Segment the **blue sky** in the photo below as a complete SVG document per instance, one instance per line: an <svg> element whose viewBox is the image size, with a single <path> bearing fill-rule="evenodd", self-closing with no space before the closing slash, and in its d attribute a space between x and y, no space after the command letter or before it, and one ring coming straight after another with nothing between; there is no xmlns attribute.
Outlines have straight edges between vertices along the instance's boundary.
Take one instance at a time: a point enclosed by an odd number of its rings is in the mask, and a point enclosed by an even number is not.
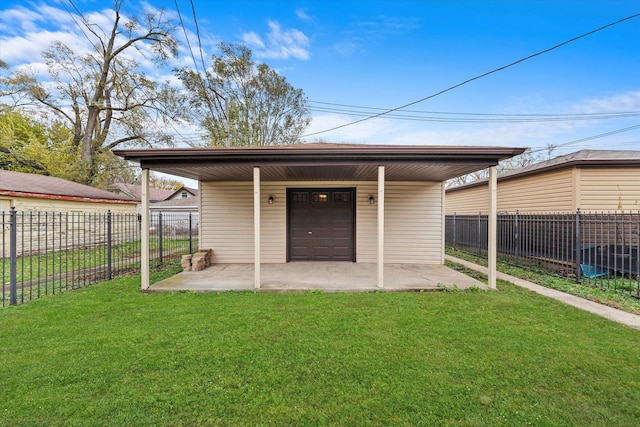
<svg viewBox="0 0 640 427"><path fill-rule="evenodd" d="M294 87L303 89L311 105L313 119L307 141L324 140L334 142L391 144L484 145L528 147L543 153L549 144L557 145L554 156L583 149L640 149L640 128L593 139L589 138L640 124L640 17L631 19L408 108L414 112L397 112L393 114L412 117L412 121L384 116L329 132L322 131L361 119L365 115L407 104L625 17L640 13L640 2L635 0L439 1L266 1L215 1L193 0L206 59L220 41L246 44L253 50L255 59L279 71ZM82 50L85 42L64 6L71 10L69 1L4 1L0 7L0 57L14 67L41 68L39 54L53 39L60 39ZM81 12L99 22L105 22L111 2L74 0ZM130 16L143 7L163 8L178 17L174 0L149 0L145 3L125 0L123 11ZM191 4L189 0L177 0L191 43L198 47ZM185 49L176 65L193 65ZM169 71L149 68L149 75L161 78ZM184 134L193 137L199 132L193 128ZM606 114L608 119L596 119L592 114ZM560 115L575 115L581 120L572 120ZM181 29L177 38L185 39Z"/></svg>

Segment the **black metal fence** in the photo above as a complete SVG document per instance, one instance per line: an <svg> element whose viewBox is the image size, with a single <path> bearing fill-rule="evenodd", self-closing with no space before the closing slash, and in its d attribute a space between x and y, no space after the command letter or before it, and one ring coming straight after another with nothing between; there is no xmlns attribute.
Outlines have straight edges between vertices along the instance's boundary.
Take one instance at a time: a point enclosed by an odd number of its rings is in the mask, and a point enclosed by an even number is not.
<svg viewBox="0 0 640 427"><path fill-rule="evenodd" d="M139 271L141 259L141 216L134 213L110 213L17 211L13 208L9 211L0 211L0 269L2 306L21 304L45 295L82 287L126 273ZM150 220L150 258L153 265L157 266L188 253L197 252L198 214L186 212L152 212Z"/></svg>
<svg viewBox="0 0 640 427"><path fill-rule="evenodd" d="M640 298L640 213L598 213L578 211L574 213L542 214L499 214L497 218L497 249L499 261L526 268L540 269L574 279L579 283L585 283ZM488 220L487 215L454 215L446 215L445 229L447 246L486 257L487 252Z"/></svg>

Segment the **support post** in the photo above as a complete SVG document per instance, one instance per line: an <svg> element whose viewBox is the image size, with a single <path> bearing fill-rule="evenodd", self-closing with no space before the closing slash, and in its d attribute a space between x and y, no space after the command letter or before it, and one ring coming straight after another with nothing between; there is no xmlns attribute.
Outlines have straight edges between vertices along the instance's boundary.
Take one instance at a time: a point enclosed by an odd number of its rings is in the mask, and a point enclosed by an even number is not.
<svg viewBox="0 0 640 427"><path fill-rule="evenodd" d="M384 288L384 240L385 208L384 210L385 202L384 196L385 178L385 166L378 166L378 195L377 193L378 200L377 215L378 219L377 224L378 237L377 264L378 288Z"/></svg>
<svg viewBox="0 0 640 427"><path fill-rule="evenodd" d="M488 224L488 266L489 270L488 279L488 286L492 289L496 289L496 274L497 242L497 175L496 166L489 167L489 201Z"/></svg>
<svg viewBox="0 0 640 427"><path fill-rule="evenodd" d="M254 289L260 289L260 276L261 254L261 231L260 229L261 225L260 216L261 212L260 207L260 167L254 167L253 170L254 198Z"/></svg>
<svg viewBox="0 0 640 427"><path fill-rule="evenodd" d="M142 168L141 211L141 290L147 290L150 285L150 241L149 194L149 169Z"/></svg>

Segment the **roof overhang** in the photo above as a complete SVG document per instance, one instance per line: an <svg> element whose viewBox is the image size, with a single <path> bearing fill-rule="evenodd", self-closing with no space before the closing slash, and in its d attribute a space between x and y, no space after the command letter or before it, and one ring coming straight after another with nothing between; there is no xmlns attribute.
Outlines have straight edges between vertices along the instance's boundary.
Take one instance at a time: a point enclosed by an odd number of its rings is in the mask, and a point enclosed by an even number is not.
<svg viewBox="0 0 640 427"><path fill-rule="evenodd" d="M442 181L496 165L499 161L523 153L525 148L495 147L363 145L315 144L303 144L289 146L169 149L115 150L115 154L125 159L139 163L142 168L201 181L252 181L252 169L260 166L262 170L261 177L263 181L295 181L317 180L340 181L369 181L377 179L377 166L382 165L386 167L386 179L390 181Z"/></svg>

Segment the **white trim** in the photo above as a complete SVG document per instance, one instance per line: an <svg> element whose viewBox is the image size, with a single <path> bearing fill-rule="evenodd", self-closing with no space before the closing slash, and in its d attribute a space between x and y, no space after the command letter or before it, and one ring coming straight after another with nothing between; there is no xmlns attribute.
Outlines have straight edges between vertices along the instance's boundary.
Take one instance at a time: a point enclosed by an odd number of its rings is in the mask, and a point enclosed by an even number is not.
<svg viewBox="0 0 640 427"><path fill-rule="evenodd" d="M488 286L492 289L496 289L496 269L497 247L497 175L496 166L489 167L489 183L488 187L489 191L488 233L488 267L489 271L488 278Z"/></svg>
<svg viewBox="0 0 640 427"><path fill-rule="evenodd" d="M150 211L149 207L150 203L149 198L149 169L142 169L141 209L141 262L141 289L144 290L148 289L150 285L150 241Z"/></svg>
<svg viewBox="0 0 640 427"><path fill-rule="evenodd" d="M260 203L261 196L260 187L260 167L254 167L253 170L254 204L254 289L260 289L260 276L261 254L261 227L260 214L261 216Z"/></svg>
<svg viewBox="0 0 640 427"><path fill-rule="evenodd" d="M378 200L378 205L377 214L378 220L377 225L378 237L377 262L378 288L384 288L384 220L384 198L385 176L385 166L378 166L378 192L377 196Z"/></svg>

